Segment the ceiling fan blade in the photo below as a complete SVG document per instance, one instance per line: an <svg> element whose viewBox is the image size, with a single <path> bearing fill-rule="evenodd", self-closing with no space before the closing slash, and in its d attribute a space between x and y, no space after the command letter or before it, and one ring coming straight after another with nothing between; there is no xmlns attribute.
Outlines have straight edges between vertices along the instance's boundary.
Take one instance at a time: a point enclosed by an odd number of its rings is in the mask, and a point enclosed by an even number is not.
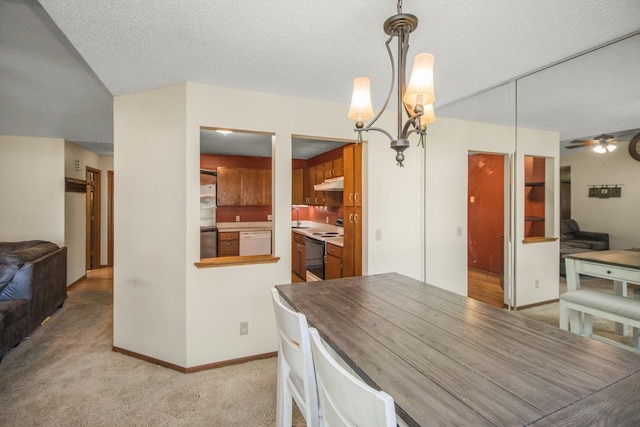
<svg viewBox="0 0 640 427"><path fill-rule="evenodd" d="M590 146L595 144L599 142L597 141L589 140L585 140L579 141L581 140L577 140L572 142L567 145L567 148L574 148Z"/></svg>

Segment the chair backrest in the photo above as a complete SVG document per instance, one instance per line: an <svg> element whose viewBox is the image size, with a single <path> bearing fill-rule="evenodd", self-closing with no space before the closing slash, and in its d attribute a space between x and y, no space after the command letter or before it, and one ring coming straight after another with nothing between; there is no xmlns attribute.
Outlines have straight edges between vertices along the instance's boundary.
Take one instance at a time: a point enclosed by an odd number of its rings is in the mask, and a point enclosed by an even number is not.
<svg viewBox="0 0 640 427"><path fill-rule="evenodd" d="M309 328L320 403L320 415L324 427L359 426L382 427L396 427L395 411L393 398L383 391L377 391L347 371L334 360L325 348L316 328Z"/></svg>
<svg viewBox="0 0 640 427"><path fill-rule="evenodd" d="M278 336L278 362L282 366L289 390L306 420L308 426L318 425L318 396L308 329L306 318L303 314L294 312L283 304L276 289L272 289L272 296L276 320Z"/></svg>

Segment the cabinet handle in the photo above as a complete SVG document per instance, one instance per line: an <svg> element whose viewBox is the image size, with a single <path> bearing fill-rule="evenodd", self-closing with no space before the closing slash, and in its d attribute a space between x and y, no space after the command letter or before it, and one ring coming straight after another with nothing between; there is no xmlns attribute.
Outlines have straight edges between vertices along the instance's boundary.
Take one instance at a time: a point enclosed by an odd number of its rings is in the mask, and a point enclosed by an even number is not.
<svg viewBox="0 0 640 427"><path fill-rule="evenodd" d="M353 213L350 213L349 216L349 222L352 223L353 223Z"/></svg>
<svg viewBox="0 0 640 427"><path fill-rule="evenodd" d="M357 202L358 202L358 193L355 193L354 197L354 201Z"/></svg>
<svg viewBox="0 0 640 427"><path fill-rule="evenodd" d="M358 223L358 214L354 214L354 222L357 223Z"/></svg>
<svg viewBox="0 0 640 427"><path fill-rule="evenodd" d="M349 193L349 201L351 202L355 201L353 199L353 193Z"/></svg>
<svg viewBox="0 0 640 427"><path fill-rule="evenodd" d="M318 199L316 196L315 201L316 206L318 203Z"/></svg>

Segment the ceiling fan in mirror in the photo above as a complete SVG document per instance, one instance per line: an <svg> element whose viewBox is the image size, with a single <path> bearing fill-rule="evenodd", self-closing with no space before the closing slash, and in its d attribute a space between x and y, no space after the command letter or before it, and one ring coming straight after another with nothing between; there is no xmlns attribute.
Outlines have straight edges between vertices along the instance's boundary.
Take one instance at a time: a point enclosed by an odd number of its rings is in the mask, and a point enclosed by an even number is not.
<svg viewBox="0 0 640 427"><path fill-rule="evenodd" d="M587 140L575 140L570 143L565 147L569 149L592 146L594 151L601 154L614 151L617 147L618 140L612 135L607 134L603 134L598 136L593 139Z"/></svg>

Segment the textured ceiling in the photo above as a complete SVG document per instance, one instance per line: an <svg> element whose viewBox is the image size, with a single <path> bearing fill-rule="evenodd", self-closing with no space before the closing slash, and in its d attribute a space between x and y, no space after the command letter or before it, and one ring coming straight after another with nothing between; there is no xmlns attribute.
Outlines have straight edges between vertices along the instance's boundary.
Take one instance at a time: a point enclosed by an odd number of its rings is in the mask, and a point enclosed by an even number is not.
<svg viewBox="0 0 640 427"><path fill-rule="evenodd" d="M380 106L388 89L390 71L384 45L383 21L397 11L395 1L338 0L312 1L277 0L258 2L235 0L195 0L187 2L168 0L115 0L106 2L77 0L41 0L45 14L34 1L0 1L0 65L0 93L3 99L0 116L0 133L17 134L29 125L33 136L40 121L52 120L57 135L78 142L112 143L112 120L104 110L104 86L114 96L187 81L330 101L348 104L353 78L362 74L371 77L374 106ZM640 2L636 0L482 0L474 1L452 0L412 1L404 1L403 11L418 16L420 24L411 37L410 57L419 52L432 52L436 57L436 108L640 29ZM32 124L14 125L17 110L31 118ZM17 96L11 81L21 83L30 95ZM84 97L95 101L75 111L69 110ZM50 46L46 39L59 40L63 50ZM49 105L61 117L52 117L44 111ZM8 23L21 14L26 16L20 22ZM11 95L11 112L3 100ZM85 77L76 76L78 67L86 73ZM35 82L20 80L25 75Z"/></svg>

